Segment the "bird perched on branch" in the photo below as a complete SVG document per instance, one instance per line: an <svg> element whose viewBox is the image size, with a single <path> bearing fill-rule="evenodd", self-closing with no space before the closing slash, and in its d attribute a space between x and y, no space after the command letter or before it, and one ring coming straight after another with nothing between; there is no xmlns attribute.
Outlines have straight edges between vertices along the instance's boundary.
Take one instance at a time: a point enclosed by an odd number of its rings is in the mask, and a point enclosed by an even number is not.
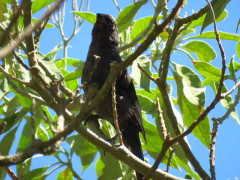
<svg viewBox="0 0 240 180"><path fill-rule="evenodd" d="M97 84L97 88L101 89L107 77L110 72L110 65L114 62L118 63L123 62L121 58L118 51L118 32L116 23L112 16L105 14L97 14L97 18L94 26L92 32L92 41L90 45L88 54L87 59L84 65L82 76L82 83L86 83L84 90L86 95L88 94L89 86L94 83ZM127 72L127 69L125 69L116 77L116 103L118 118L118 124L123 137L124 144L129 147L132 153L140 159L144 160L141 144L139 136L139 132L143 133L145 138L145 132L142 124L141 109L138 101L133 83L131 78ZM107 120L114 125L113 111L112 104L112 98L111 89L109 89L109 93L103 101L99 103L95 109L99 117ZM143 175L137 172L137 179L142 179Z"/></svg>

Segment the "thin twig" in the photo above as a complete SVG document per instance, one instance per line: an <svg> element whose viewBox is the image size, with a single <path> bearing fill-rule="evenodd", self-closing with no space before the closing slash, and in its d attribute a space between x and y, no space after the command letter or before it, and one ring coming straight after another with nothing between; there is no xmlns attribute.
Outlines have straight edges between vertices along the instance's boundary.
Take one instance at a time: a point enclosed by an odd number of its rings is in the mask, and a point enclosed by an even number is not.
<svg viewBox="0 0 240 180"><path fill-rule="evenodd" d="M115 6L118 10L120 13L122 11L118 4L116 0L113 0Z"/></svg>
<svg viewBox="0 0 240 180"><path fill-rule="evenodd" d="M219 123L222 124L225 119L227 119L230 114L234 111L236 107L239 103L240 95L240 87L238 87L238 91L235 97L235 101L233 103L228 109L226 113L220 118L217 119L219 119Z"/></svg>
<svg viewBox="0 0 240 180"><path fill-rule="evenodd" d="M240 81L236 83L232 88L233 89L231 89L227 92L222 94L222 96L221 94L222 98L224 98L229 95L237 88L239 88L240 84Z"/></svg>
<svg viewBox="0 0 240 180"><path fill-rule="evenodd" d="M7 166L4 167L4 168L7 173L11 178L13 180L20 180L20 178L16 176L14 172Z"/></svg>
<svg viewBox="0 0 240 180"><path fill-rule="evenodd" d="M9 24L8 24L7 28L6 28L1 36L0 43L0 47L3 46L7 38L9 38L9 35L11 32L12 27L14 26L18 19L21 14L21 12L26 3L26 0L23 0L21 4L18 8L17 11L14 12Z"/></svg>
<svg viewBox="0 0 240 180"><path fill-rule="evenodd" d="M14 50L13 53L15 58L18 62L20 64L27 70L31 70L30 69L22 60L16 53Z"/></svg>
<svg viewBox="0 0 240 180"><path fill-rule="evenodd" d="M116 89L115 84L116 86L116 80L112 85L112 105L113 113L114 123L117 133L119 137L120 146L121 145L123 145L122 133L121 132L118 122L117 105L116 94Z"/></svg>
<svg viewBox="0 0 240 180"><path fill-rule="evenodd" d="M168 134L164 119L163 118L162 111L160 105L158 97L157 99L157 105L156 103L157 107L158 117L159 119L160 127L163 139L164 140L167 138Z"/></svg>
<svg viewBox="0 0 240 180"><path fill-rule="evenodd" d="M138 67L146 76L147 77L154 82L156 82L156 79L154 78L149 74L141 67L139 63L137 63Z"/></svg>
<svg viewBox="0 0 240 180"><path fill-rule="evenodd" d="M34 26L30 25L28 25L20 35L16 38L14 40L10 45L8 45L0 50L0 59L4 58L5 57L11 53L12 53L12 51L20 45L24 39L28 36L40 26L45 19L49 17L52 13L54 11L59 8L60 4L65 0L58 0L54 5L50 7L42 17Z"/></svg>
<svg viewBox="0 0 240 180"><path fill-rule="evenodd" d="M215 148L217 133L219 123L218 119L213 119L213 126L211 134L210 150L209 156L210 168L211 178L212 180L216 180L215 165Z"/></svg>
<svg viewBox="0 0 240 180"><path fill-rule="evenodd" d="M176 150L170 147L170 152L167 164L166 171L167 172L169 172L169 170L173 156L173 155L175 151Z"/></svg>
<svg viewBox="0 0 240 180"><path fill-rule="evenodd" d="M0 71L8 77L18 82L27 86L29 86L30 83L28 82L22 81L24 80L19 79L6 71L1 65L0 67Z"/></svg>

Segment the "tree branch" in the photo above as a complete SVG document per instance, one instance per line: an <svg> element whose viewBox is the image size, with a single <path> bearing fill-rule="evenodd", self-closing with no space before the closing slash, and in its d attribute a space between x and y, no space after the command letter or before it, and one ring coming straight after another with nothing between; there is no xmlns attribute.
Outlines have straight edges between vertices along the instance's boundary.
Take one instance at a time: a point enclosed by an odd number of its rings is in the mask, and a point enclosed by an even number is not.
<svg viewBox="0 0 240 180"><path fill-rule="evenodd" d="M14 42L9 45L8 45L0 50L0 59L4 58L5 57L11 53L12 53L12 51L20 45L24 39L28 36L40 26L43 22L46 19L50 16L52 12L59 8L60 4L65 0L57 0L55 4L49 8L43 16L34 26L30 25L27 26L24 30L18 37L14 39Z"/></svg>

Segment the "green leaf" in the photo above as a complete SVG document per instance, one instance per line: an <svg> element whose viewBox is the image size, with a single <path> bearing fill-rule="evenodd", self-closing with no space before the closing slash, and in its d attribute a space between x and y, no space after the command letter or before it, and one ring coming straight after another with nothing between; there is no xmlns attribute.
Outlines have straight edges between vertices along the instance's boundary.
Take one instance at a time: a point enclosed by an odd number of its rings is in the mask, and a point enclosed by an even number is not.
<svg viewBox="0 0 240 180"><path fill-rule="evenodd" d="M235 54L234 57L233 55L230 61L230 62L227 67L228 67L230 74L231 79L232 79L236 84L237 80L235 73L236 70L235 69L234 64L235 60L234 62Z"/></svg>
<svg viewBox="0 0 240 180"><path fill-rule="evenodd" d="M194 177L194 179L198 180L202 180L201 179L198 174L196 174L188 164L189 163L186 163L183 161L178 157L174 155L172 155L176 157L175 158L178 164L179 165L184 169L193 177Z"/></svg>
<svg viewBox="0 0 240 180"><path fill-rule="evenodd" d="M101 159L104 164L103 171L104 179L117 179L123 177L121 163L109 153L101 153ZM111 173L109 173L109 171L111 168Z"/></svg>
<svg viewBox="0 0 240 180"><path fill-rule="evenodd" d="M17 75L18 78L27 82L31 81L30 80L30 76L28 71L24 68L23 67L22 65L18 64L14 64L14 71Z"/></svg>
<svg viewBox="0 0 240 180"><path fill-rule="evenodd" d="M77 68L75 71L69 73L64 76L64 80L67 81L74 80L80 78L82 75L82 71L84 63L82 61L78 61L81 62L80 66L78 67Z"/></svg>
<svg viewBox="0 0 240 180"><path fill-rule="evenodd" d="M173 73L177 86L177 101L183 116L183 120L186 126L189 127L199 116L204 106L205 100L205 93L204 95L205 88L202 88L201 85L202 84L200 78L190 69L184 66L180 65L173 63L175 70ZM210 119L206 118L193 130L193 133L205 146L209 148L210 140L210 125L209 120Z"/></svg>
<svg viewBox="0 0 240 180"><path fill-rule="evenodd" d="M81 66L84 62L78 59L76 59L65 57L67 58L63 58L61 59L56 61L56 66L59 68L65 68L68 64L68 66L72 66L77 68L77 67Z"/></svg>
<svg viewBox="0 0 240 180"><path fill-rule="evenodd" d="M72 171L68 168L66 168L66 169L59 173L57 177L57 180L73 180L74 179L73 176Z"/></svg>
<svg viewBox="0 0 240 180"><path fill-rule="evenodd" d="M231 95L228 95L230 96L226 96L223 100L222 98L221 101L220 101L223 107L225 107L227 111L233 104L233 101ZM240 122L238 114L236 107L231 113L232 118L236 120L237 123L240 124ZM215 82L214 92L216 95L217 91L217 90L219 86L219 82ZM227 90L226 86L223 86L222 93L224 93L228 92L228 88Z"/></svg>
<svg viewBox="0 0 240 180"><path fill-rule="evenodd" d="M31 119L27 118L28 120L23 129L22 133L20 137L21 137L18 144L18 151L23 151L25 149L31 144L32 140L32 133L31 129L32 129L30 120Z"/></svg>
<svg viewBox="0 0 240 180"><path fill-rule="evenodd" d="M205 78L211 79L213 81L219 81L221 77L221 70L218 68L217 68L206 62L193 61L193 64L197 71L202 74Z"/></svg>
<svg viewBox="0 0 240 180"><path fill-rule="evenodd" d="M150 59L149 59L144 56L142 56L137 59L137 60L133 62L132 69L132 76L135 81L145 90L149 92L150 90L150 80L138 67L138 63L142 69L147 73L150 75L151 75L151 69L150 71L151 66L151 62Z"/></svg>
<svg viewBox="0 0 240 180"><path fill-rule="evenodd" d="M96 22L96 14L89 12L82 12L72 11L73 13L87 21L93 24Z"/></svg>
<svg viewBox="0 0 240 180"><path fill-rule="evenodd" d="M92 153L84 156L81 156L82 171L83 172L89 167L94 160L94 159L96 155L96 153Z"/></svg>
<svg viewBox="0 0 240 180"><path fill-rule="evenodd" d="M240 41L240 36L235 34L228 33L222 32L219 31L220 37L223 41L223 39L225 40ZM203 33L200 35L192 36L186 39L194 39L198 38L211 39L216 39L216 37L215 32L211 31L212 32L207 32Z"/></svg>
<svg viewBox="0 0 240 180"><path fill-rule="evenodd" d="M238 58L240 59L240 41L239 41L236 46L236 53Z"/></svg>
<svg viewBox="0 0 240 180"><path fill-rule="evenodd" d="M116 21L118 25L118 29L119 33L120 33L127 29L131 24L134 18L134 17L138 11L141 7L143 5L148 1L146 0L142 0L128 6L121 11L116 20Z"/></svg>
<svg viewBox="0 0 240 180"><path fill-rule="evenodd" d="M28 113L29 109L25 108L22 108L19 112L15 113L8 117L6 117L1 120L0 121L1 122L5 121L6 122L6 126L4 130L4 132L6 132L10 129L18 122L23 119L24 116Z"/></svg>
<svg viewBox="0 0 240 180"><path fill-rule="evenodd" d="M61 42L60 44L59 44L52 49L54 50L51 50L48 54L44 55L39 54L39 56L43 57L40 59L43 59L47 61L54 60L56 56L56 55L59 51L63 49L62 44Z"/></svg>
<svg viewBox="0 0 240 180"><path fill-rule="evenodd" d="M50 23L47 23L45 27L46 28L51 28L55 27L55 25ZM33 18L32 17L32 22L34 25L38 23L39 19Z"/></svg>
<svg viewBox="0 0 240 180"><path fill-rule="evenodd" d="M46 170L50 167L48 166L46 167L34 169L25 175L24 176L23 180L29 180L37 177L40 176L45 172L46 172Z"/></svg>
<svg viewBox="0 0 240 180"><path fill-rule="evenodd" d="M48 133L46 129L40 124L37 129L36 136L38 138L42 140L42 141L46 141L50 138L48 138Z"/></svg>
<svg viewBox="0 0 240 180"><path fill-rule="evenodd" d="M69 145L71 145L72 149L71 147L72 152L75 152L79 157L84 156L92 154L98 152L98 148L86 140L86 139L79 135L74 135L72 136L67 138L66 141Z"/></svg>
<svg viewBox="0 0 240 180"><path fill-rule="evenodd" d="M194 28L198 26L202 26L204 22L204 20L206 16L206 13L205 15L201 17L196 20L192 21L190 25L189 24L189 28ZM219 22L225 20L228 15L228 11L226 10L224 10L222 14L217 18L216 22Z"/></svg>
<svg viewBox="0 0 240 180"><path fill-rule="evenodd" d="M134 23L131 33L131 38L132 40L139 36L148 26L151 21L152 17L153 18L152 16L147 16L149 17L145 17L138 20Z"/></svg>
<svg viewBox="0 0 240 180"><path fill-rule="evenodd" d="M10 155L8 154L10 150L10 149L12 146L12 144L15 139L15 134L18 128L19 127L16 127L13 129L4 136L0 142L0 148L1 146L0 151L1 155Z"/></svg>
<svg viewBox="0 0 240 180"><path fill-rule="evenodd" d="M62 73L61 72L52 61L48 61L42 60L43 61L39 61L39 64L46 74L53 77L53 78L57 80L61 80L63 77Z"/></svg>
<svg viewBox="0 0 240 180"><path fill-rule="evenodd" d="M180 84L176 84L182 86L181 92L182 90L183 95L185 95L188 101L192 103L193 105L198 106L204 106L205 102L205 98L204 91L205 93L205 88L202 88L202 83L199 77L195 72L188 68L188 67L173 63L175 70L174 75L175 81L178 80L178 81L176 82Z"/></svg>
<svg viewBox="0 0 240 180"><path fill-rule="evenodd" d="M16 96L12 98L11 99L11 100L4 105L3 110L3 115L7 116L8 117L12 116L17 110L21 105L20 104L17 97Z"/></svg>
<svg viewBox="0 0 240 180"><path fill-rule="evenodd" d="M23 162L16 165L17 174L19 177L26 174L30 172L30 169L32 164L32 160L34 157L34 156L32 157L27 159Z"/></svg>
<svg viewBox="0 0 240 180"><path fill-rule="evenodd" d="M151 152L158 153L162 146L163 141L161 137L160 135L159 137L159 133L157 128L156 125L155 125L148 121L146 116L144 113L143 118L143 124L145 131L146 135L146 139L147 145L145 142L142 147L145 151L146 150L151 153Z"/></svg>
<svg viewBox="0 0 240 180"><path fill-rule="evenodd" d="M98 177L98 179L102 179L99 177L102 177L103 173L103 169L105 165L104 164L101 158L101 156L99 156L96 162L95 169L96 169L96 173Z"/></svg>
<svg viewBox="0 0 240 180"><path fill-rule="evenodd" d="M150 115L155 116L157 112L156 111L156 106L153 101L146 96L144 96L140 94L137 95L142 111L143 111L147 114L152 114Z"/></svg>
<svg viewBox="0 0 240 180"><path fill-rule="evenodd" d="M212 5L213 11L214 11L215 19L216 19L223 13L224 9L226 6L230 1L231 0L226 0L222 1L214 1ZM209 7L208 11L204 20L204 22L201 29L200 33L202 33L205 28L210 24L213 23L214 19L213 18L213 13L211 8Z"/></svg>
<svg viewBox="0 0 240 180"><path fill-rule="evenodd" d="M216 58L216 53L212 47L207 43L203 41L191 41L181 46L184 48L189 52L192 53L196 53L196 55L200 61L204 61L209 62L214 59Z"/></svg>
<svg viewBox="0 0 240 180"><path fill-rule="evenodd" d="M18 93L16 93L16 95L20 104L24 107L26 108L30 108L32 105L32 100L29 98L27 98Z"/></svg>
<svg viewBox="0 0 240 180"><path fill-rule="evenodd" d="M205 78L203 82L202 83L202 87L206 86L207 85L211 85L214 81L213 80L209 78Z"/></svg>
<svg viewBox="0 0 240 180"><path fill-rule="evenodd" d="M7 92L8 94L9 90L8 83L6 78L5 78L1 80L0 81L0 98L1 100L3 96L4 97Z"/></svg>
<svg viewBox="0 0 240 180"><path fill-rule="evenodd" d="M46 7L53 2L55 1L53 0L43 0L45 1L41 0L34 0L32 3L32 14L33 14L42 9Z"/></svg>

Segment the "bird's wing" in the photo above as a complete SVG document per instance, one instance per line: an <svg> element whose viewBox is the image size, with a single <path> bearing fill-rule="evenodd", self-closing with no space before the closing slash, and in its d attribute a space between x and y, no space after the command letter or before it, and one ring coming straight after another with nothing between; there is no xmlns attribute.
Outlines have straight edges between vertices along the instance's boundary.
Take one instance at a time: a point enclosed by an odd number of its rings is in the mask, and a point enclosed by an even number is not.
<svg viewBox="0 0 240 180"><path fill-rule="evenodd" d="M144 136L145 132L142 123L142 119L140 106L137 98L135 88L132 81L131 77L128 74L126 69L121 72L121 74L117 77L116 84L116 95L119 96L123 96L126 104L130 105L130 108L127 110L132 114L133 118L131 118L132 123L136 125L138 127L139 131L143 133Z"/></svg>

